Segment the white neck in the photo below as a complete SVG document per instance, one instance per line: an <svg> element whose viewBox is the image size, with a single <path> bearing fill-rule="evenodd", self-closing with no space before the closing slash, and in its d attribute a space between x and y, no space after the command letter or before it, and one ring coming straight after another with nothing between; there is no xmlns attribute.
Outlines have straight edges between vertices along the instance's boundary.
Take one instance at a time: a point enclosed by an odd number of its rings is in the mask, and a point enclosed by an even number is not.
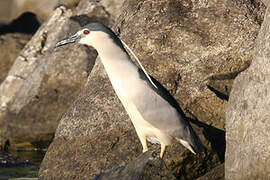
<svg viewBox="0 0 270 180"><path fill-rule="evenodd" d="M92 43L95 49L97 50L103 64L107 73L110 78L111 82L112 80L113 82L114 78L119 80L124 78L127 77L133 73L138 73L138 69L137 67L132 61L127 53L118 45L110 38L106 35L104 34L100 34L98 38L92 39Z"/></svg>
<svg viewBox="0 0 270 180"><path fill-rule="evenodd" d="M126 61L130 61L130 59L129 55L111 39L107 39L101 43L97 43L95 46L96 50L97 50L100 57L101 57L102 61L119 61L121 60Z"/></svg>

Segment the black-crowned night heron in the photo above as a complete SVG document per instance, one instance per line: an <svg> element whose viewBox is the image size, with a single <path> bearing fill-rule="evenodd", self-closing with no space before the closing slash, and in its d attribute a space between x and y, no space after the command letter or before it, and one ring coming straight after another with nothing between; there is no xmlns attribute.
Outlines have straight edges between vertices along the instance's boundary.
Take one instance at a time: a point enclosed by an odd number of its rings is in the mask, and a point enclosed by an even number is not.
<svg viewBox="0 0 270 180"><path fill-rule="evenodd" d="M170 145L173 137L193 153L202 151L204 148L199 138L194 131L187 120L182 116L180 108L173 97L168 92L165 88L152 78L150 78L146 71L139 68L136 65L131 59L124 47L122 41L116 36L112 30L102 24L96 23L92 23L85 26L74 35L57 43L56 46L66 45L65 44L77 42L83 44L94 47L97 51L99 55L115 91L132 121L143 148L143 153L148 150L146 139L147 140L153 143L161 143L161 148L160 157L163 158L167 145Z"/></svg>

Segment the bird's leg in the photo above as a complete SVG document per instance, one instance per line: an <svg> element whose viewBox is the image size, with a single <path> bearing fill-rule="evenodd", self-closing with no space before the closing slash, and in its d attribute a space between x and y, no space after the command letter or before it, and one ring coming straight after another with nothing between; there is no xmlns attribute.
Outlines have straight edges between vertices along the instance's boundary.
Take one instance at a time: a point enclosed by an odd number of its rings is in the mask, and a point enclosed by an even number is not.
<svg viewBox="0 0 270 180"><path fill-rule="evenodd" d="M146 137L140 133L137 132L139 139L143 147L143 153L147 151L148 151L147 142L146 141Z"/></svg>
<svg viewBox="0 0 270 180"><path fill-rule="evenodd" d="M148 149L146 139L143 140L143 142L140 138L141 142L141 143L143 147L143 153L147 151L148 151Z"/></svg>
<svg viewBox="0 0 270 180"><path fill-rule="evenodd" d="M148 147L143 147L143 153L148 151Z"/></svg>
<svg viewBox="0 0 270 180"><path fill-rule="evenodd" d="M161 144L161 149L160 156L161 160L164 156L166 149L166 145L165 144Z"/></svg>

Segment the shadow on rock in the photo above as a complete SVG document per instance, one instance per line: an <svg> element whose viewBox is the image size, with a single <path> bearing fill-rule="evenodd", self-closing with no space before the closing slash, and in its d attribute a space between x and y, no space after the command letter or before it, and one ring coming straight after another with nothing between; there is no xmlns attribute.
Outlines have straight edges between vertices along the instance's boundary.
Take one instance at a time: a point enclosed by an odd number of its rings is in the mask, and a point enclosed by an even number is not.
<svg viewBox="0 0 270 180"><path fill-rule="evenodd" d="M28 12L26 12L16 19L9 24L7 25L0 25L0 35L9 33L13 33L18 32L28 34L34 34L38 29L40 25L40 24L35 14Z"/></svg>
<svg viewBox="0 0 270 180"><path fill-rule="evenodd" d="M208 125L197 120L191 119L189 119L190 122L203 129L203 134L206 139L211 143L211 148L217 153L219 160L219 161L223 163L225 159L226 139L225 141L225 131L222 130L214 127L210 125Z"/></svg>

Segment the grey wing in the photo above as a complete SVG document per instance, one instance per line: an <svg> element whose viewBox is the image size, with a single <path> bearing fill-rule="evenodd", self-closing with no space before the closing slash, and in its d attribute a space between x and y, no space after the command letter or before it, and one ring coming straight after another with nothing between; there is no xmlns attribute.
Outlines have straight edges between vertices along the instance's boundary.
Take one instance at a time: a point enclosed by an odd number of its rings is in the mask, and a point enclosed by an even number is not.
<svg viewBox="0 0 270 180"><path fill-rule="evenodd" d="M157 89L145 81L142 89L140 93L136 97L133 101L138 110L141 114L144 119L152 125L157 128L169 135L177 138L182 139L190 143L196 151L202 151L203 146L200 140L192 128L187 120L182 116L180 112L181 110L176 101L162 85L154 79L152 79L155 83L159 89Z"/></svg>
<svg viewBox="0 0 270 180"><path fill-rule="evenodd" d="M189 124L183 118L177 110L177 109L172 106L169 102L157 93L149 86L145 82L145 87L144 87L142 92L138 94L134 100L133 101L138 110L141 114L145 120L155 127L172 136L178 137L180 138L184 138L186 129Z"/></svg>

